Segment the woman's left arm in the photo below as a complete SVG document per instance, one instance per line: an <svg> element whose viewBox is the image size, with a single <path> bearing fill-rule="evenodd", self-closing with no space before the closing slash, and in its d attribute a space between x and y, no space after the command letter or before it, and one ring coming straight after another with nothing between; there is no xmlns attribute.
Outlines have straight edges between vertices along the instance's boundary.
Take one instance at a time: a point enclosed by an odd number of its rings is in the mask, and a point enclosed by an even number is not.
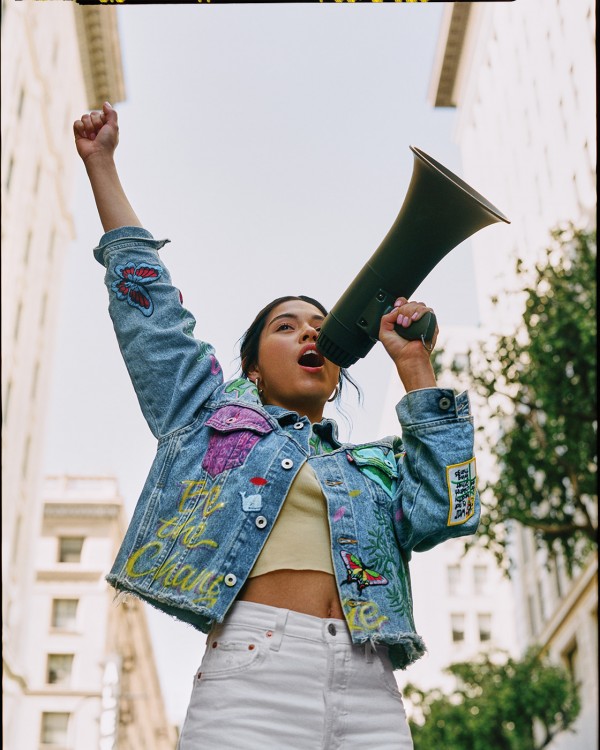
<svg viewBox="0 0 600 750"><path fill-rule="evenodd" d="M402 338L395 330L395 325L407 328L427 312L432 312L431 308L419 302L409 302L403 297L399 297L392 311L382 317L380 326L379 339L394 362L402 382L407 393L421 388L438 387L430 358L438 333L437 325L429 349L425 348L423 342L419 339L413 341Z"/></svg>
<svg viewBox="0 0 600 750"><path fill-rule="evenodd" d="M449 538L472 534L477 530L480 513L474 452L474 429L467 393L456 395L452 390L438 388L430 358L438 333L436 328L430 348L425 348L422 341L402 339L394 330L395 325L406 327L432 309L423 304L399 298L393 311L381 318L380 338L393 361L407 393L396 408L402 429L402 451L398 463L400 479L394 515L399 544L406 551L424 551Z"/></svg>

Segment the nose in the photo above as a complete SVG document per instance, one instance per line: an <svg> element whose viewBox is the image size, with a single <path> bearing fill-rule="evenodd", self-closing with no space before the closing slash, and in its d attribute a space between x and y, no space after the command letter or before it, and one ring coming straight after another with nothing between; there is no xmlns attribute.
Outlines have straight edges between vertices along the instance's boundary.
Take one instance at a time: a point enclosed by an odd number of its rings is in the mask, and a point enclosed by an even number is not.
<svg viewBox="0 0 600 750"><path fill-rule="evenodd" d="M310 340L316 341L319 333L310 323L306 323L301 330L301 341L305 341Z"/></svg>

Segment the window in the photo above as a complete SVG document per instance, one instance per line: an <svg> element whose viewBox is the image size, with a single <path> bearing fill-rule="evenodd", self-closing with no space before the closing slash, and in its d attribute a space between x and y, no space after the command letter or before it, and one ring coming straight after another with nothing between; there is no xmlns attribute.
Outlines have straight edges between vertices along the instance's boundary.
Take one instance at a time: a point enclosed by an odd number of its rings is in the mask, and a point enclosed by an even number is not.
<svg viewBox="0 0 600 750"><path fill-rule="evenodd" d="M71 630L75 629L78 599L54 599L52 606L52 628L67 629Z"/></svg>
<svg viewBox="0 0 600 750"><path fill-rule="evenodd" d="M29 230L27 236L27 237L23 259L24 266L27 267L29 261L32 239L32 232L33 231Z"/></svg>
<svg viewBox="0 0 600 750"><path fill-rule="evenodd" d="M25 441L22 461L21 468L21 474L24 479L27 475L29 465L29 461L31 445L31 437L32 436L28 435Z"/></svg>
<svg viewBox="0 0 600 750"><path fill-rule="evenodd" d="M6 424L8 419L9 408L12 391L12 381L8 381L7 385L6 394L4 401L3 418L3 424Z"/></svg>
<svg viewBox="0 0 600 750"><path fill-rule="evenodd" d="M38 162L35 173L33 185L33 194L35 195L38 191L41 173L41 164Z"/></svg>
<svg viewBox="0 0 600 750"><path fill-rule="evenodd" d="M7 193L10 189L13 169L14 167L14 159L11 155L9 162L6 174L5 182L5 186Z"/></svg>
<svg viewBox="0 0 600 750"><path fill-rule="evenodd" d="M478 622L479 638L480 642L488 642L492 639L491 627L492 619L491 614L487 613L479 613L478 616Z"/></svg>
<svg viewBox="0 0 600 750"><path fill-rule="evenodd" d="M481 565L475 565L473 569L474 581L474 589L475 595L483 595L485 592L488 574L488 570L487 566Z"/></svg>
<svg viewBox="0 0 600 750"><path fill-rule="evenodd" d="M83 537L59 537L59 546L58 561L62 563L79 563L81 560L81 556L84 539Z"/></svg>
<svg viewBox="0 0 600 750"><path fill-rule="evenodd" d="M48 684L63 685L67 685L70 683L74 654L49 654L47 662L47 672L46 681Z"/></svg>
<svg viewBox="0 0 600 750"><path fill-rule="evenodd" d="M566 667L572 679L576 681L578 680L579 672L579 657L577 640L575 639L563 653L563 659Z"/></svg>
<svg viewBox="0 0 600 750"><path fill-rule="evenodd" d="M34 369L31 386L31 395L30 397L32 402L35 401L37 391L39 376L40 367L40 363L36 362Z"/></svg>
<svg viewBox="0 0 600 750"><path fill-rule="evenodd" d="M46 291L42 298L42 303L40 309L40 314L39 323L40 327L43 327L46 320L47 305L48 301L48 295Z"/></svg>
<svg viewBox="0 0 600 750"><path fill-rule="evenodd" d="M451 617L452 639L453 643L460 643L464 642L465 638L464 625L464 614L452 614Z"/></svg>
<svg viewBox="0 0 600 750"><path fill-rule="evenodd" d="M22 301L19 301L16 311L15 317L13 337L15 341L18 339L19 335L20 326L23 306Z"/></svg>
<svg viewBox="0 0 600 750"><path fill-rule="evenodd" d="M25 98L25 91L24 87L21 87L19 97L17 109L17 119L20 119L23 111L23 107Z"/></svg>
<svg viewBox="0 0 600 750"><path fill-rule="evenodd" d="M535 605L534 598L530 593L527 597L527 609L529 625L529 630L530 636L535 636L537 632L537 621Z"/></svg>
<svg viewBox="0 0 600 750"><path fill-rule="evenodd" d="M50 745L67 746L67 732L70 713L44 712L42 715L42 721L40 741L42 745Z"/></svg>
<svg viewBox="0 0 600 750"><path fill-rule="evenodd" d="M448 591L451 596L459 594L460 575L461 571L459 565L450 565L447 570L448 580Z"/></svg>

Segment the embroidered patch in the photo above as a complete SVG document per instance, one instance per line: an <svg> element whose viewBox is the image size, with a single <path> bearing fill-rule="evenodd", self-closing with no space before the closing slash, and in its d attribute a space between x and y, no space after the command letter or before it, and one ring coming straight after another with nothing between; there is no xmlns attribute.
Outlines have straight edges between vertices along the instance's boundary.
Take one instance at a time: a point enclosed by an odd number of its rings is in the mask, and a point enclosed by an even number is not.
<svg viewBox="0 0 600 750"><path fill-rule="evenodd" d="M475 497L477 480L475 457L466 462L446 467L446 474L450 506L447 525L450 526L463 524L473 516L475 507Z"/></svg>
<svg viewBox="0 0 600 750"><path fill-rule="evenodd" d="M354 448L351 452L351 462L355 463L361 472L372 480L384 490L392 498L397 480L397 470L394 462L390 460L381 448L375 447Z"/></svg>
<svg viewBox="0 0 600 750"><path fill-rule="evenodd" d="M375 585L387 585L388 581L385 577L374 570L367 568L357 556L342 550L340 553L346 567L348 575L347 579L341 583L349 583L356 582L359 594L362 592L365 587Z"/></svg>
<svg viewBox="0 0 600 750"><path fill-rule="evenodd" d="M139 310L146 316L151 316L154 310L154 305L146 287L158 279L162 273L162 268L158 266L152 266L144 263L137 265L130 263L115 266L115 272L119 278L111 284L111 288L115 293L118 300L126 300L128 304Z"/></svg>
<svg viewBox="0 0 600 750"><path fill-rule="evenodd" d="M258 400L259 400L258 389L257 391L256 385L246 378L239 378L228 383L225 389L225 393L232 394L238 399L243 397L247 392Z"/></svg>
<svg viewBox="0 0 600 750"><path fill-rule="evenodd" d="M270 423L263 416L251 409L244 408L240 406L225 406L217 411L207 420L206 424L213 429L201 466L213 477L229 469L235 468L244 464L251 450L262 437L273 429Z"/></svg>
<svg viewBox="0 0 600 750"><path fill-rule="evenodd" d="M262 496L259 494L246 495L246 491L240 491L242 498L242 508L244 512L253 511L257 511L261 510L262 506Z"/></svg>

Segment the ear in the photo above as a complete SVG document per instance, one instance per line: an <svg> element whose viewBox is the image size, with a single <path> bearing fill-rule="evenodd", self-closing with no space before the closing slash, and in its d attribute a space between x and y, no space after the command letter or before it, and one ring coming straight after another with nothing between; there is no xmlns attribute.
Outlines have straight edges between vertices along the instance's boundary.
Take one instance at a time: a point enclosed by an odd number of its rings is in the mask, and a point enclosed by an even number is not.
<svg viewBox="0 0 600 750"><path fill-rule="evenodd" d="M260 378L260 372L255 366L248 370L247 375L248 379L249 379L253 382L255 382L257 378Z"/></svg>

